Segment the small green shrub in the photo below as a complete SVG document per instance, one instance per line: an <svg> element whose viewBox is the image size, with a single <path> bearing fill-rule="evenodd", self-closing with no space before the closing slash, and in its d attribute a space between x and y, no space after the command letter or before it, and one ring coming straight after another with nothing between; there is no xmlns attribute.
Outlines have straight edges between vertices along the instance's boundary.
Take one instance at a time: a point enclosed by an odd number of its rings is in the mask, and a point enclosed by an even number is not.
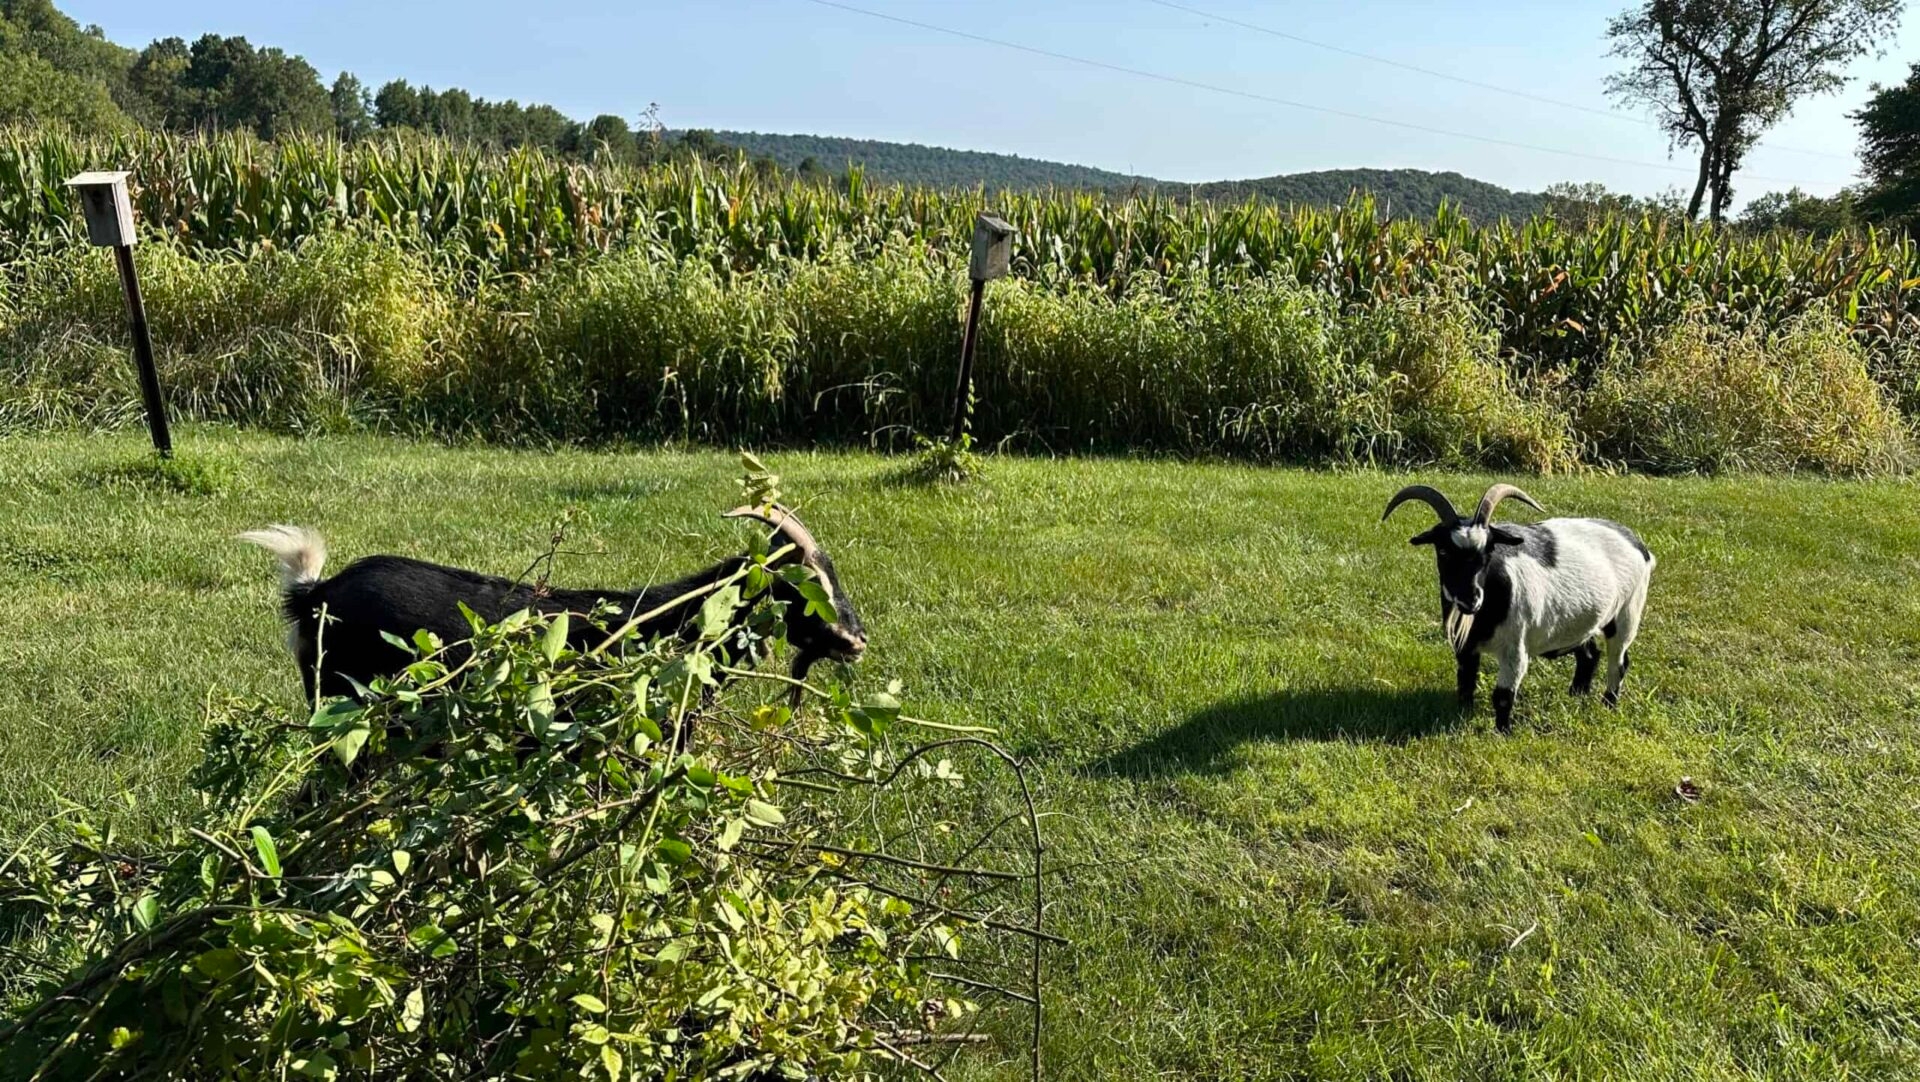
<svg viewBox="0 0 1920 1082"><path fill-rule="evenodd" d="M1903 469L1909 451L1905 425L1882 386L1870 375L1865 354L1839 320L1818 313L1799 318L1778 330L1725 328L1708 313L1695 313L1638 350L1617 349L1602 366L1578 418L1581 433L1605 457L1633 468L1656 471L1811 470L1852 474Z"/></svg>
<svg viewBox="0 0 1920 1082"><path fill-rule="evenodd" d="M1339 342L1354 366L1370 368L1375 380L1373 418L1381 431L1366 433L1354 456L1382 462L1435 463L1457 467L1481 465L1551 472L1572 468L1579 460L1567 415L1542 393L1526 393L1498 355L1498 335L1455 293L1441 293L1386 302L1354 312L1342 322Z"/></svg>
<svg viewBox="0 0 1920 1082"><path fill-rule="evenodd" d="M925 484L962 484L979 477L984 467L978 453L973 451L971 433L963 431L958 438L916 436L917 449L900 477L906 481Z"/></svg>

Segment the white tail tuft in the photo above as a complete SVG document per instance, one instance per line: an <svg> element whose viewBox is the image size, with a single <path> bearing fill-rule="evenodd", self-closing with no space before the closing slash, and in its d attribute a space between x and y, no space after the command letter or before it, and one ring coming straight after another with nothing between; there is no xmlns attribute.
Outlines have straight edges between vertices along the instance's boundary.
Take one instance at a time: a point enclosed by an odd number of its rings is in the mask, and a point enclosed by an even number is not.
<svg viewBox="0 0 1920 1082"><path fill-rule="evenodd" d="M292 525L275 525L239 534L236 539L266 548L280 563L283 590L290 590L319 580L326 558L325 540L316 532Z"/></svg>

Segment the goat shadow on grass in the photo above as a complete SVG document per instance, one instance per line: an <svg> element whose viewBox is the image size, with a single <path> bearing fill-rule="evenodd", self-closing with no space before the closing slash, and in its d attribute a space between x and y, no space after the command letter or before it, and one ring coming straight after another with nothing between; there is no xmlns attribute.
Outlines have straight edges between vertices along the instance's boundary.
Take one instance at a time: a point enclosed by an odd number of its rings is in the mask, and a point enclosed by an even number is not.
<svg viewBox="0 0 1920 1082"><path fill-rule="evenodd" d="M1394 743L1456 728L1471 714L1471 708L1462 706L1451 689L1395 691L1366 688L1289 690L1219 702L1197 711L1180 724L1095 762L1089 772L1138 778L1165 776L1180 773L1224 773L1231 769L1236 748L1248 743L1286 741L1344 741Z"/></svg>

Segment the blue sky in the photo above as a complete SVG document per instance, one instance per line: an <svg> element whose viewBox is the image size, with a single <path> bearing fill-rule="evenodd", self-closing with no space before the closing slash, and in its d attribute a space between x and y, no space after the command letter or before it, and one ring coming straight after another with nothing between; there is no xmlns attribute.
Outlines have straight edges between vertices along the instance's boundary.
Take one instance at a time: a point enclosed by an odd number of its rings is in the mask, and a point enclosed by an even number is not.
<svg viewBox="0 0 1920 1082"><path fill-rule="evenodd" d="M1452 170L1522 190L1575 178L1645 195L1690 182L1689 165L1647 124L1528 101L1342 55L1136 0L843 0L853 6L1181 79L1422 126L1622 160L1628 164L1519 149L1337 117L1027 54L800 0L704 0L697 2L582 0L554 7L502 0L335 0L325 4L231 0L64 0L62 10L129 46L167 35L238 34L304 55L327 79L346 68L373 86L392 78L553 105L578 118L609 111L633 120L653 101L669 126L831 134L998 151L1193 181L1359 166ZM1185 6L1411 64L1604 110L1605 23L1625 0L1434 3L1398 0L1287 4L1231 0L1176 0ZM1794 184L1825 195L1854 178L1855 128L1846 115L1865 97L1868 81L1898 82L1920 54L1919 10L1878 60L1862 59L1843 93L1806 102L1754 152L1736 185L1743 198Z"/></svg>

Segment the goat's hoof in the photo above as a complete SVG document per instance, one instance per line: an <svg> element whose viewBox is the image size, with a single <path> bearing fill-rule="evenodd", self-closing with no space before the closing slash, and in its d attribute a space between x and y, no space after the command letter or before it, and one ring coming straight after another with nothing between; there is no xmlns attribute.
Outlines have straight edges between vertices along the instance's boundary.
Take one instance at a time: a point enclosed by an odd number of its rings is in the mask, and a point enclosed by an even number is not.
<svg viewBox="0 0 1920 1082"><path fill-rule="evenodd" d="M1592 691L1592 685L1589 683L1576 683L1570 686L1569 693L1572 696L1581 697L1590 695Z"/></svg>
<svg viewBox="0 0 1920 1082"><path fill-rule="evenodd" d="M1602 695L1602 701L1605 706L1612 709L1618 709L1620 701L1620 693L1616 691L1608 691Z"/></svg>

